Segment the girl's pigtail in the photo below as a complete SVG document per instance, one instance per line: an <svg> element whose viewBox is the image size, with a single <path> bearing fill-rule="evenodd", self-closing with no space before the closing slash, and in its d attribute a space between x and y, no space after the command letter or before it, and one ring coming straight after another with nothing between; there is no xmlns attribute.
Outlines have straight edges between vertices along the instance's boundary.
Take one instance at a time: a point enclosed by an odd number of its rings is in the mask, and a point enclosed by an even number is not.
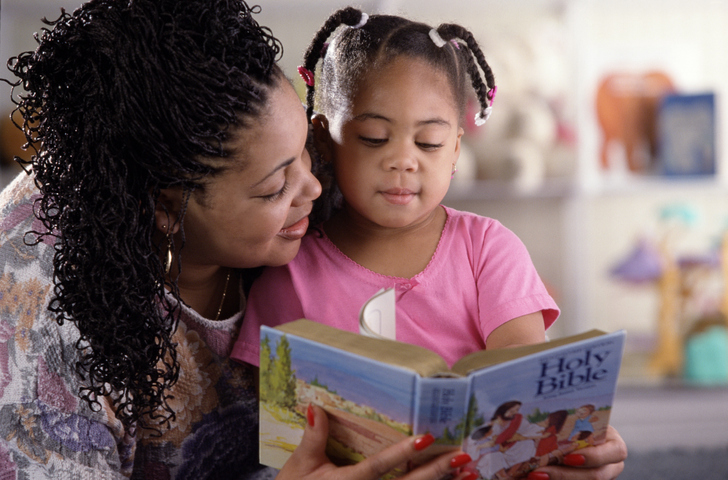
<svg viewBox="0 0 728 480"><path fill-rule="evenodd" d="M482 125L490 115L495 94L497 89L493 72L488 64L480 47L471 32L459 25L453 24L443 24L438 27L437 32L445 38L453 40L458 39L464 41L472 55L461 55L467 62L467 70L480 104L480 110L476 116L475 121L478 126ZM478 65L482 71L485 81L482 79Z"/></svg>
<svg viewBox="0 0 728 480"><path fill-rule="evenodd" d="M314 108L315 86L314 72L319 59L325 55L325 42L338 27L343 24L357 28L362 26L366 23L367 15L359 10L352 7L339 10L332 14L325 22L321 28L315 35L304 56L304 64L297 69L307 85L306 104L307 102L307 116L310 121Z"/></svg>

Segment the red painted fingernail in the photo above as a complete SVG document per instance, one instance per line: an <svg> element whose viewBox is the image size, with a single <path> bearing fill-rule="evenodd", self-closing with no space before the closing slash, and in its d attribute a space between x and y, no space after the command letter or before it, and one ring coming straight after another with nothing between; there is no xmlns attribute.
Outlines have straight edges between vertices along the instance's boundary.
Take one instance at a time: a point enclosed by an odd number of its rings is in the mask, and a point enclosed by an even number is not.
<svg viewBox="0 0 728 480"><path fill-rule="evenodd" d="M435 438L430 432L414 440L414 446L415 450L419 451L423 450L435 442Z"/></svg>
<svg viewBox="0 0 728 480"><path fill-rule="evenodd" d="M535 472L530 472L527 478L527 480L549 480L550 478L548 473L542 472L537 472L533 471Z"/></svg>
<svg viewBox="0 0 728 480"><path fill-rule="evenodd" d="M570 466L581 466L585 464L586 460L585 456L581 454L569 454L564 457L563 464Z"/></svg>
<svg viewBox="0 0 728 480"><path fill-rule="evenodd" d="M307 408L307 419L309 426L313 427L315 423L315 416L312 403L311 405L310 403Z"/></svg>
<svg viewBox="0 0 728 480"><path fill-rule="evenodd" d="M450 467L453 468L457 468L471 462L472 458L466 453L462 453L451 459L450 463Z"/></svg>

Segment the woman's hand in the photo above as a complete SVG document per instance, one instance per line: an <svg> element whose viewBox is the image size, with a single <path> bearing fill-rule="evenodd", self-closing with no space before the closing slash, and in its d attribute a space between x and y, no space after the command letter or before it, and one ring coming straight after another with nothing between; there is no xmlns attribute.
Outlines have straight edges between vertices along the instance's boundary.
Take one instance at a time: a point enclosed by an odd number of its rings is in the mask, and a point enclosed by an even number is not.
<svg viewBox="0 0 728 480"><path fill-rule="evenodd" d="M627 448L625 443L614 427L608 426L605 443L595 446L584 448L564 456L564 464L569 466L550 466L537 469L528 475L528 480L613 480L624 470L624 461L627 457Z"/></svg>
<svg viewBox="0 0 728 480"><path fill-rule="evenodd" d="M325 453L328 431L328 419L324 409L310 405L308 411L308 423L301 442L275 479L280 480L298 479L304 480L376 480L394 468L407 462L425 451L434 439L431 435L409 438L389 447L381 452L362 461L355 465L343 467L338 467L331 463ZM458 468L470 462L470 456L459 451L453 451L442 455L422 465L400 478L404 480L436 480L447 478L462 480L474 479L478 476L467 472L458 473Z"/></svg>

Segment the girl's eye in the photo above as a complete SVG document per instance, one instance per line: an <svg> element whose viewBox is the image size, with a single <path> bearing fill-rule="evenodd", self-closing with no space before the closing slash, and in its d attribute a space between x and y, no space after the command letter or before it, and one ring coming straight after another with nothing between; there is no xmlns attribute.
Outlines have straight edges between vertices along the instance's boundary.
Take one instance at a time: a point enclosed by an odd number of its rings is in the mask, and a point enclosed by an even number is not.
<svg viewBox="0 0 728 480"><path fill-rule="evenodd" d="M273 202L279 199L285 195L287 193L289 186L288 182L286 181L281 189L269 195L264 195L259 198L261 198L267 201Z"/></svg>
<svg viewBox="0 0 728 480"><path fill-rule="evenodd" d="M443 147L443 143L437 144L426 143L420 142L415 143L422 149L426 151L433 151Z"/></svg>
<svg viewBox="0 0 728 480"><path fill-rule="evenodd" d="M360 136L359 139L363 142L372 146L376 146L381 145L387 142L387 138L375 138Z"/></svg>

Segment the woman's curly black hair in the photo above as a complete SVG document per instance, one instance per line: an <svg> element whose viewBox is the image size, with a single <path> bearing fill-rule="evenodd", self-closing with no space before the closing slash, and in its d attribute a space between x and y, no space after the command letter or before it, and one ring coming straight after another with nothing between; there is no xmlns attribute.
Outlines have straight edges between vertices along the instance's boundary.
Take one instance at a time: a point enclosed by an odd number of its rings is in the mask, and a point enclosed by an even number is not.
<svg viewBox="0 0 728 480"><path fill-rule="evenodd" d="M223 146L232 131L263 112L268 93L282 75L276 63L283 49L277 39L251 17L260 8L250 7L242 0L92 0L70 14L64 12L37 35L38 49L12 57L7 66L15 76L12 96L29 146L40 145L29 160L16 159L35 175L35 181L42 194L34 211L46 230L26 235L26 242L37 242L46 235L56 237L54 264L54 295L49 307L60 325L69 320L78 328L80 357L77 368L85 383L79 394L93 409L99 409L98 397L109 395L124 426L160 426L175 416L167 403L169 387L178 379L179 367L172 338L179 316L180 295L175 281L166 281L159 246L154 240L154 210L161 188L182 187L188 199L191 192L203 190L205 179L222 171L229 153ZM165 285L169 288L176 302L165 295Z"/></svg>

